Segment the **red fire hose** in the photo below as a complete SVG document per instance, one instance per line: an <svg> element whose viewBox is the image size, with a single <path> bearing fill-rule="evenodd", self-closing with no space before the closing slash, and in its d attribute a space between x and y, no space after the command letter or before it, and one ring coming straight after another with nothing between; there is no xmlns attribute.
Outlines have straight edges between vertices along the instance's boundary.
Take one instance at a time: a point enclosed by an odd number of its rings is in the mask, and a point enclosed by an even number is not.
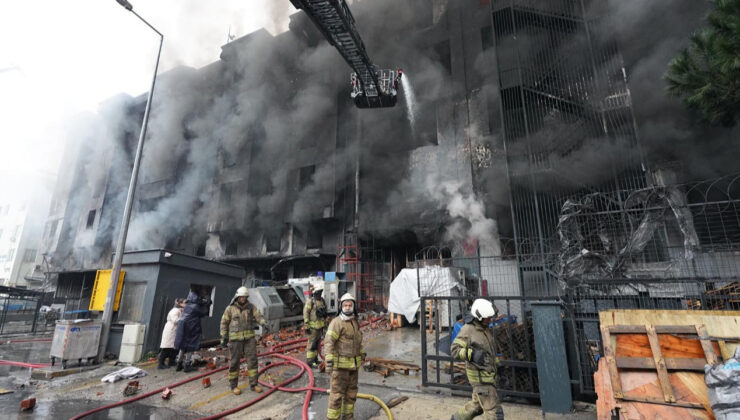
<svg viewBox="0 0 740 420"><path fill-rule="evenodd" d="M299 360L281 353L297 349L303 346L284 347L307 341L307 337L274 344L267 352L258 354L258 357L270 356L280 358L286 361L271 364L259 370L258 375L271 368L289 364L301 368L297 375L277 385L269 384L261 380L259 383L270 388L268 391L249 401L239 406L218 414L200 419L217 419L242 410L262 400L276 391L295 392L307 392L302 409L302 416L303 420L308 420L308 409L313 391L325 393L329 390L315 387L313 371L309 368L307 364ZM128 404L160 393L167 388L171 389L196 380L228 369L227 365L214 370L208 371L157 389L117 402L95 408L74 416L69 420L78 420L95 413ZM309 385L301 388L290 388L284 387L300 378L304 372L308 372L309 378ZM362 327L382 319L384 317L376 317L359 325ZM381 406L389 413L387 407ZM9 362L13 364L22 362Z"/></svg>
<svg viewBox="0 0 740 420"><path fill-rule="evenodd" d="M4 365L21 367L30 368L37 368L46 367L50 365L47 363L33 363L21 362L5 360L0 360L0 365Z"/></svg>

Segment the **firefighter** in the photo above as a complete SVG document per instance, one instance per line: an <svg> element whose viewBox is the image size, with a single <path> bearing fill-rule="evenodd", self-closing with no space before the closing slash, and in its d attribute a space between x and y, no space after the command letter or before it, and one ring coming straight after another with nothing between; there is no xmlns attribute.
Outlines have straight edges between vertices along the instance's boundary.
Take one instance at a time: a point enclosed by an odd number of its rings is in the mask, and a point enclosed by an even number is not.
<svg viewBox="0 0 740 420"><path fill-rule="evenodd" d="M365 358L365 354L362 348L362 335L357 319L356 300L351 294L347 293L340 298L340 305L341 311L338 317L334 318L329 325L324 342L324 347L326 366L326 371L330 376L330 392L327 413L327 420L335 420L343 416L343 420L354 420L354 404L356 400L358 389L358 370Z"/></svg>
<svg viewBox="0 0 740 420"><path fill-rule="evenodd" d="M231 390L236 396L242 392L238 386L238 379L241 359L243 355L247 360L249 383L252 390L257 393L261 393L262 389L257 382L257 370L258 366L255 331L258 324L262 326L264 333L268 332L267 324L259 310L248 300L249 294L247 287L240 287L229 305L225 310L220 322L221 347L228 346L230 354L230 363L228 377Z"/></svg>
<svg viewBox="0 0 740 420"><path fill-rule="evenodd" d="M327 314L326 303L322 297L323 287L323 283L319 282L314 286L311 297L306 302L303 309L303 315L306 334L308 338L306 350L306 358L307 362L311 367L315 368L319 366L318 357L319 344L325 333L327 322Z"/></svg>
<svg viewBox="0 0 740 420"><path fill-rule="evenodd" d="M483 299L476 299L471 306L472 321L463 326L453 342L451 348L452 356L456 359L464 361L466 365L466 374L469 382L473 388L472 399L451 416L451 420L471 420L482 413L480 419L491 420L503 420L503 410L500 403L495 386L496 372L498 361L494 347L494 341L492 331L489 326L496 314L496 310L490 301Z"/></svg>

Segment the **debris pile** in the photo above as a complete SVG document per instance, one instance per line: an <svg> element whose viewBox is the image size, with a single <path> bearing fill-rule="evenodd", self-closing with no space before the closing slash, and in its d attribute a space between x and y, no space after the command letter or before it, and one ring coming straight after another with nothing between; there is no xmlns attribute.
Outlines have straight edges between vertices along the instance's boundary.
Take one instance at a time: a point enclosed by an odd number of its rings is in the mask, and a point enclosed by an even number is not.
<svg viewBox="0 0 740 420"><path fill-rule="evenodd" d="M123 394L125 396L131 396L137 393L140 388L140 386L139 381L129 381L125 388L124 387Z"/></svg>
<svg viewBox="0 0 740 420"><path fill-rule="evenodd" d="M407 375L411 372L417 373L421 368L419 366L409 362L377 358L367 358L363 365L364 370L368 372L374 372L379 373L384 377L389 377L392 373L397 372Z"/></svg>

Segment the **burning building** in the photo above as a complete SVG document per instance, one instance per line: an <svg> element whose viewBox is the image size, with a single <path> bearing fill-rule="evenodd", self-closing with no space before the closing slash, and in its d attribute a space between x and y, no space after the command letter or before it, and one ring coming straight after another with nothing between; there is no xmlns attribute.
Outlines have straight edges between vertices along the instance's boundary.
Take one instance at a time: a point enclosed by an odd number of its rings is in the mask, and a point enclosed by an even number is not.
<svg viewBox="0 0 740 420"><path fill-rule="evenodd" d="M493 260L520 294L557 295L562 283L563 232L575 232L576 248L612 254L632 241L634 218L624 217L606 237L598 226L588 232L570 230L562 223L567 201L598 193L600 198L586 213L622 215L646 209L643 201L636 208L624 205L635 191L696 178L723 175L691 170L669 170L668 160L693 169L694 152L665 154L666 145L676 138L687 145L706 132L679 133L690 119L668 99L654 99L664 64L682 43L664 44L653 56L635 47L660 39L685 39L685 28L639 26L659 10L630 1L586 0L446 0L363 1L351 4L360 32L377 63L402 66L405 76L395 108L362 110L353 106L349 72L341 58L303 13L291 15L289 31L273 36L262 29L222 46L220 60L200 69L177 68L159 76L127 244L127 250L163 248L244 267L248 283L307 276L318 271L342 271L359 285L360 299L368 306L381 305L390 280L431 246L441 246L441 256L468 270L470 275L492 279L476 258ZM69 285L69 296L84 296L86 280L94 270L109 267L144 104L144 98L115 97L103 106L99 116L83 123L63 159L72 176L59 179L45 234L45 248L59 284ZM688 231L670 228L658 235L650 235L633 254L653 263L679 242L682 249ZM730 198L733 207L718 219L732 232L740 231L731 219L737 198ZM697 6L680 15L698 27L703 9ZM694 212L676 212L693 220L700 243L703 232ZM731 134L716 131L713 144L722 144ZM731 248L739 239L731 233L724 242ZM679 0L662 0L666 8Z"/></svg>

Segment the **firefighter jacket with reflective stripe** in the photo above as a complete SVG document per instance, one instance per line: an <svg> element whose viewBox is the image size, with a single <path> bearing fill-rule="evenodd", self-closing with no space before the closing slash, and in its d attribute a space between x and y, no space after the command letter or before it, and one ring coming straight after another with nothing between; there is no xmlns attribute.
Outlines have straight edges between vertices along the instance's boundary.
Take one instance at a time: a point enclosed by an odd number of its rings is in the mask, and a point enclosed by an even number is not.
<svg viewBox="0 0 740 420"><path fill-rule="evenodd" d="M355 317L345 321L338 316L331 321L324 339L324 351L327 363L332 363L335 369L357 369L361 366L363 353L362 344L362 334L360 330L359 325Z"/></svg>
<svg viewBox="0 0 740 420"><path fill-rule="evenodd" d="M491 328L485 326L480 322L474 319L473 323L465 324L451 345L451 352L453 357L466 362L466 372L468 379L471 384L495 384L496 366L499 363L496 354L493 336ZM484 360L481 365L473 362L473 355L475 350L479 350L485 353Z"/></svg>
<svg viewBox="0 0 740 420"><path fill-rule="evenodd" d="M326 312L326 305L323 298L316 299L312 297L306 301L303 310L303 317L306 328L315 329L322 329L327 325ZM318 313L322 313L324 316L320 318Z"/></svg>
<svg viewBox="0 0 740 420"><path fill-rule="evenodd" d="M227 337L231 341L241 341L246 340L255 336L254 330L260 325L266 325L265 321L258 309L252 303L248 302L242 306L235 302L227 307L221 319L220 328L220 334L222 338Z"/></svg>

